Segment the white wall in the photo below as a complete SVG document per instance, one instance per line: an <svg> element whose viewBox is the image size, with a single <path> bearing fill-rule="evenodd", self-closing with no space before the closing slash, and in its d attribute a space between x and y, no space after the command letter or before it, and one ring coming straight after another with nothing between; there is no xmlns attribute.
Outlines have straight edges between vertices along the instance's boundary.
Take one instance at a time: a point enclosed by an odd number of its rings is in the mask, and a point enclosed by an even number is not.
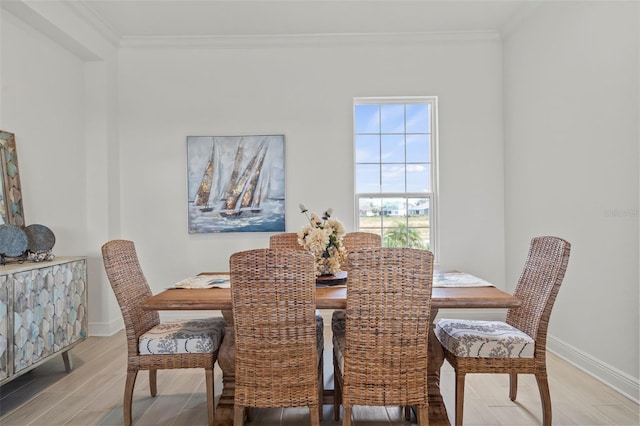
<svg viewBox="0 0 640 426"><path fill-rule="evenodd" d="M120 327L121 321L119 309L105 276L100 255L100 245L112 235L118 235L119 198L109 181L117 180L120 171L113 169L113 150L117 148L115 88L117 74L115 49L65 4L53 1L29 5L18 3L3 3L0 13L1 41L1 69L0 128L15 134L16 139L26 224L39 223L51 228L56 237L53 254L86 256L88 265L89 333L110 332Z"/></svg>
<svg viewBox="0 0 640 426"><path fill-rule="evenodd" d="M552 314L549 331L549 347L638 400L639 318L639 231L638 222L639 162L639 2L568 2L538 6L504 41L505 107L505 162L507 278L510 283L516 282L531 236L546 234L564 237L573 244L567 274Z"/></svg>
<svg viewBox="0 0 640 426"><path fill-rule="evenodd" d="M57 236L55 252L82 255L86 250L86 245L77 243L84 241L86 213L85 163L84 120L83 61L11 15L4 13L2 23L2 129L15 133L23 195L23 205L27 224L40 223L50 227Z"/></svg>
<svg viewBox="0 0 640 426"><path fill-rule="evenodd" d="M155 292L185 276L202 270L227 270L229 254L239 250L268 246L269 233L187 234L186 155L187 135L285 134L287 193L287 231L297 231L306 221L297 208L301 201L316 213L333 206L335 217L342 219L349 230L354 228L353 186L352 99L357 96L437 95L440 107L440 198L439 214L440 259L443 266L473 272L502 286L504 281L504 257L501 94L501 40L485 35L458 39L435 38L406 40L400 44L383 41L352 43L347 39L329 42L314 40L274 45L268 43L222 48L120 48L119 87L123 236L136 241L142 262Z"/></svg>

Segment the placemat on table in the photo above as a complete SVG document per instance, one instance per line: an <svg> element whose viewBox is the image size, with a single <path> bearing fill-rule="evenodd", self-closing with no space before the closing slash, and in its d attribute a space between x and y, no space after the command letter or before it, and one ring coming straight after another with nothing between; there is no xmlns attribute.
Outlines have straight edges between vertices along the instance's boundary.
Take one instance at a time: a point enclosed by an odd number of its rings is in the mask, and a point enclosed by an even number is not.
<svg viewBox="0 0 640 426"><path fill-rule="evenodd" d="M195 276L191 276L176 283L169 288L182 289L191 289L214 288L222 288L230 286L230 279L229 275L199 275Z"/></svg>
<svg viewBox="0 0 640 426"><path fill-rule="evenodd" d="M470 274L461 272L447 272L445 273L434 273L433 280L433 287L493 287L494 285L480 278Z"/></svg>

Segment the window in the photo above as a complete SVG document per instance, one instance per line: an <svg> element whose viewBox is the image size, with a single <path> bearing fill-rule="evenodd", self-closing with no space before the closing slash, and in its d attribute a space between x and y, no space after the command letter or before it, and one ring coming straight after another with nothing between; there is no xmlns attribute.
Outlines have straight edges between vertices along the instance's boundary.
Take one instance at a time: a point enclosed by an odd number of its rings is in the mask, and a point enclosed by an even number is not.
<svg viewBox="0 0 640 426"><path fill-rule="evenodd" d="M435 246L436 162L437 141L436 136L437 99L433 97L406 98L354 98L355 197L358 213L356 222L359 230L376 233L382 236L384 246L410 247L434 250Z"/></svg>

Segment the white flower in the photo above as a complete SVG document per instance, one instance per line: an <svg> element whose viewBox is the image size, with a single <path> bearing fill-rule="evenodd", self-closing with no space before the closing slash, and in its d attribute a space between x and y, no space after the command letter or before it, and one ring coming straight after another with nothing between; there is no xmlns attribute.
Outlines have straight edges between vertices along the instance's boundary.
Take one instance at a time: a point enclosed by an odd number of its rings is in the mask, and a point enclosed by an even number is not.
<svg viewBox="0 0 640 426"><path fill-rule="evenodd" d="M300 204L301 212L307 215L310 224L302 228L298 233L298 243L307 250L314 254L316 261L316 274L334 274L340 270L340 264L344 259L346 253L342 243L345 232L344 226L339 220L330 218L333 211L331 208L326 210L321 218L314 213L310 214L304 205Z"/></svg>

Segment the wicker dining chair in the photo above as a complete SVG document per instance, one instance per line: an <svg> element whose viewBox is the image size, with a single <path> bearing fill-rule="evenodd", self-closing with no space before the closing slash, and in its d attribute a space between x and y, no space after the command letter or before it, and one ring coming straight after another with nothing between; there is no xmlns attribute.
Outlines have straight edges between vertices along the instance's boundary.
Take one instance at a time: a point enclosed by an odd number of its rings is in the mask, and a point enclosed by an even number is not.
<svg viewBox="0 0 640 426"><path fill-rule="evenodd" d="M207 400L208 424L213 425L215 418L214 395L214 378L213 369L224 333L225 322L223 318L212 318L165 322L160 323L158 311L146 311L141 309L141 302L152 295L150 288L141 268L133 242L125 240L112 240L101 246L105 270L120 307L125 327L127 342L127 372L123 405L124 423L128 426L132 424L132 398L137 375L140 370L148 370L151 397L157 395L157 370L183 368L203 368L205 372Z"/></svg>
<svg viewBox="0 0 640 426"><path fill-rule="evenodd" d="M368 232L356 231L354 232L347 232L343 238L343 244L347 253L358 249L367 248L381 247L382 243L382 240L380 235ZM349 267L348 260L348 256L344 266L343 264L343 269L348 271Z"/></svg>
<svg viewBox="0 0 640 426"><path fill-rule="evenodd" d="M348 254L350 265L347 292L346 327L344 334L333 334L333 348L335 401L334 409L338 414L341 403L343 407L343 426L350 425L353 405L378 406L415 406L419 426L428 424L428 396L427 381L429 321L431 308L431 294L433 275L433 255L430 251L407 248L379 248L355 250Z"/></svg>
<svg viewBox="0 0 640 426"><path fill-rule="evenodd" d="M315 281L314 258L312 254L304 251L285 249L255 249L232 254L230 258L231 289L235 332L235 380L234 425L243 425L245 409L251 407L276 408L309 406L311 425L318 425L321 417L323 388L322 365L322 335L315 318Z"/></svg>
<svg viewBox="0 0 640 426"><path fill-rule="evenodd" d="M512 401L516 400L518 374L534 374L538 385L543 411L543 422L545 426L551 425L552 413L546 366L546 339L548 324L552 308L565 274L570 254L570 243L560 238L545 236L532 239L525 264L514 293L521 301L521 306L507 310L506 322L496 321L483 321L448 319L441 319L436 324L435 333L444 350L445 357L455 370L455 425L463 425L463 413L465 373L504 373L510 375L510 385L509 396Z"/></svg>
<svg viewBox="0 0 640 426"><path fill-rule="evenodd" d="M297 233L291 232L284 232L286 233L275 234L270 236L270 242L269 247L273 249L283 249L306 250L298 242L298 238Z"/></svg>
<svg viewBox="0 0 640 426"><path fill-rule="evenodd" d="M298 237L296 232L285 232L283 233L271 235L269 248L274 249L289 249L307 252L305 248L298 243ZM323 343L324 339L324 319L321 313L317 309L315 315L319 338ZM324 373L322 369L321 373L321 377L323 377ZM320 420L323 419L321 411L320 416ZM321 368L323 368L323 363L321 363ZM320 355L322 358L322 353Z"/></svg>
<svg viewBox="0 0 640 426"><path fill-rule="evenodd" d="M348 262L348 253L357 249L381 247L381 237L380 235L367 232L356 231L347 233L342 240L347 253L346 260L342 266L342 269L348 271L349 267ZM331 324L332 332L335 334L344 334L345 326L345 321L346 315L344 310L340 309L335 311L332 313ZM334 413L335 420L339 420L339 413Z"/></svg>

